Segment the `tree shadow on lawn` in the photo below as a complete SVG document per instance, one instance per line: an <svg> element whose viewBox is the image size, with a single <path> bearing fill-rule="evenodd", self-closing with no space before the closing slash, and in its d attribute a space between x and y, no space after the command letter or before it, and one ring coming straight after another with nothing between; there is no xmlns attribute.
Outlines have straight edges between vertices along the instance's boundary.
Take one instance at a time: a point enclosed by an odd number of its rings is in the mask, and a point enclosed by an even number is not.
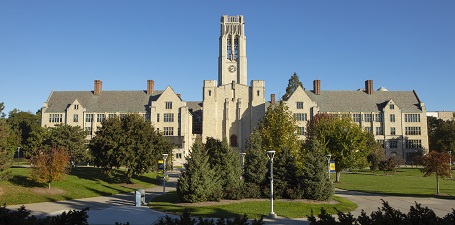
<svg viewBox="0 0 455 225"><path fill-rule="evenodd" d="M344 191L335 191L335 194L339 194L348 195L358 196L363 194L367 195L386 196L406 197L427 198L433 198L446 199L450 200L455 199L455 196L446 195L442 194L438 195L436 193L434 194L416 194L396 193L391 193L384 191L379 191L381 190L376 191L372 191L368 192L368 191L352 189L348 190L345 190L341 188L337 188L342 190Z"/></svg>
<svg viewBox="0 0 455 225"><path fill-rule="evenodd" d="M70 174L78 177L82 179L97 181L103 181L107 183L118 184L125 183L128 179L126 172L127 171L118 170L110 176L104 173L103 173L101 168L91 167L76 167L71 170ZM133 176L132 179L136 179L142 182L158 185L156 184L159 184L159 180L155 178L148 177L146 176L140 175L138 176Z"/></svg>
<svg viewBox="0 0 455 225"><path fill-rule="evenodd" d="M34 187L47 187L47 184L39 183L33 180L26 176L20 175L15 175L8 181L15 185L29 188Z"/></svg>

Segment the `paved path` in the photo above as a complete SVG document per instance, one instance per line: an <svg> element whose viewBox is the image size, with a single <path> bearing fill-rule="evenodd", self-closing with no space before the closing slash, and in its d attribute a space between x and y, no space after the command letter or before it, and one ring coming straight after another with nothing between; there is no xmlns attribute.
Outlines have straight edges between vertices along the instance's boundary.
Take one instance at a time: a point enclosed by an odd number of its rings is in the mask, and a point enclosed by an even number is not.
<svg viewBox="0 0 455 225"><path fill-rule="evenodd" d="M135 207L135 197L134 193L127 193L110 196L103 196L90 198L53 202L48 202L29 204L26 205L26 209L31 211L33 215L39 216L56 215L69 210L74 209L79 210L89 206L88 217L88 221L90 225L113 225L117 222L122 223L128 222L132 225L152 225L167 214L152 210L146 206ZM448 200L433 198L421 198L407 197L389 196L350 191L336 190L336 195L351 200L357 204L359 208L352 212L354 216L359 216L362 208L369 214L382 206L381 198L388 202L392 207L406 213L409 211L410 206L415 205L415 201L434 210L438 216L443 216L451 212L455 205L455 200ZM266 225L306 225L310 223L305 218L297 219L291 219L279 217L275 219L265 218L264 221ZM146 200L147 202L156 195L162 194L163 186L155 186L146 190ZM174 191L176 185L178 173L171 171L169 180L166 184L166 191ZM7 207L14 210L20 207L20 205L15 205Z"/></svg>

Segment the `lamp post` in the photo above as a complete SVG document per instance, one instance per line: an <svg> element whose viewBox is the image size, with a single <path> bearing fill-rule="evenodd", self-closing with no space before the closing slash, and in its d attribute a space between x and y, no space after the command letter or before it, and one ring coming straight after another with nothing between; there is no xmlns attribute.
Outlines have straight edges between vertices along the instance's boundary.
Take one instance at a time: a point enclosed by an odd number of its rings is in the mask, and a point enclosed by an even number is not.
<svg viewBox="0 0 455 225"><path fill-rule="evenodd" d="M330 164L331 154L327 154L326 157L328 164L328 176L330 180Z"/></svg>
<svg viewBox="0 0 455 225"><path fill-rule="evenodd" d="M241 163L242 169L242 175L244 171L244 162L246 153L242 153L244 152L240 153L239 153L242 158L242 165Z"/></svg>
<svg viewBox="0 0 455 225"><path fill-rule="evenodd" d="M277 216L274 212L273 207L273 160L275 153L275 151L266 151L267 155L270 160L270 206L271 210L269 214L269 217L274 218L278 217Z"/></svg>
<svg viewBox="0 0 455 225"><path fill-rule="evenodd" d="M168 156L168 154L163 154L164 163L163 174L163 195L167 194L166 193L165 191L166 183L166 160Z"/></svg>
<svg viewBox="0 0 455 225"><path fill-rule="evenodd" d="M451 168L452 164L452 161L451 160L452 156L451 155L452 151L448 151L449 155L449 171L451 179L452 177L452 166Z"/></svg>
<svg viewBox="0 0 455 225"><path fill-rule="evenodd" d="M19 159L20 155L20 147L17 148L17 153L18 157L17 155L18 161L18 167L20 163L20 157Z"/></svg>

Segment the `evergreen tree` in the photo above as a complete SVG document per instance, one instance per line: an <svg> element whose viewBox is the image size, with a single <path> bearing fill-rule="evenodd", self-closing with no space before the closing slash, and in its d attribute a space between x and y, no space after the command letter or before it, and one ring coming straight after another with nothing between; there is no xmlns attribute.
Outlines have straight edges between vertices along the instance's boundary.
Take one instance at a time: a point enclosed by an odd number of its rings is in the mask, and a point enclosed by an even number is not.
<svg viewBox="0 0 455 225"><path fill-rule="evenodd" d="M243 195L243 180L241 180L242 172L240 161L239 153L232 150L228 145L226 140L221 141L211 138L207 138L206 145L206 149L210 158L210 162L211 166L220 176L222 183L224 198L229 199L241 199Z"/></svg>
<svg viewBox="0 0 455 225"><path fill-rule="evenodd" d="M302 186L299 186L298 179L298 174L299 168L297 165L297 159L289 150L285 149L280 152L275 154L273 167L274 187L274 194L275 198L290 198L294 199L301 198L303 194Z"/></svg>
<svg viewBox="0 0 455 225"><path fill-rule="evenodd" d="M299 86L303 89L303 85L300 81L298 76L297 73L294 73L288 81L288 85L286 89L286 93L282 96L282 100L287 101L292 94Z"/></svg>
<svg viewBox="0 0 455 225"><path fill-rule="evenodd" d="M187 161L184 165L185 169L182 173L178 180L177 192L181 200L185 202L219 201L223 195L222 190L221 181L215 170L212 169L209 160L209 156L201 142L197 142L192 145L192 150L189 157L187 157Z"/></svg>
<svg viewBox="0 0 455 225"><path fill-rule="evenodd" d="M5 114L3 112L4 107L3 103L0 103L0 181L10 179L10 173L8 170L12 163L15 150L18 145L18 142L16 136L7 123L5 117L4 119Z"/></svg>
<svg viewBox="0 0 455 225"><path fill-rule="evenodd" d="M246 146L246 150L244 170L244 174L243 174L245 185L245 197L258 198L262 196L262 193L266 184L267 170L267 164L268 160L266 154L266 153L263 149L262 151L260 134L258 131L254 131L250 136L247 142Z"/></svg>
<svg viewBox="0 0 455 225"><path fill-rule="evenodd" d="M86 144L86 133L78 126L71 126L66 124L62 124L55 127L48 128L47 138L43 141L44 145L48 148L61 148L65 149L68 153L71 161L78 162L91 162L93 159L91 153Z"/></svg>
<svg viewBox="0 0 455 225"><path fill-rule="evenodd" d="M303 169L302 178L300 181L303 187L304 191L304 198L309 199L323 201L330 199L334 195L334 190L331 179L329 179L328 172L328 163L326 157L324 153L325 151L318 141L313 142L310 149L304 153L304 163L305 167Z"/></svg>

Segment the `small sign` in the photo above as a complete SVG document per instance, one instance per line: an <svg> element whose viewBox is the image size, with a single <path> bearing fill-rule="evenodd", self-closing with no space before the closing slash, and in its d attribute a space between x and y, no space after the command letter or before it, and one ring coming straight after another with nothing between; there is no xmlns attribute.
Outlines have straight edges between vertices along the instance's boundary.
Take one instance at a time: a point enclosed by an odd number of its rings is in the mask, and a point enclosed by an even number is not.
<svg viewBox="0 0 455 225"><path fill-rule="evenodd" d="M164 171L164 161L162 160L158 160L158 171Z"/></svg>
<svg viewBox="0 0 455 225"><path fill-rule="evenodd" d="M335 161L330 161L330 171L331 173L335 173L336 172L335 169Z"/></svg>

